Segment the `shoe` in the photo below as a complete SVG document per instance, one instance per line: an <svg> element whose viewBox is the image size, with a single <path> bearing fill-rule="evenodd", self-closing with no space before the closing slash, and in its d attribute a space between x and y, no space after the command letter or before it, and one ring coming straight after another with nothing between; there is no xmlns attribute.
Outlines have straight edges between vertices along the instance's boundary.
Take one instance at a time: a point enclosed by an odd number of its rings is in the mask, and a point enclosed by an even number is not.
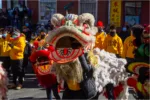
<svg viewBox="0 0 150 100"><path fill-rule="evenodd" d="M8 89L12 89L16 88L16 85L14 84L10 84L6 87L8 87Z"/></svg>
<svg viewBox="0 0 150 100"><path fill-rule="evenodd" d="M39 85L37 86L41 88L42 87L41 84L37 84Z"/></svg>
<svg viewBox="0 0 150 100"><path fill-rule="evenodd" d="M22 85L20 84L15 88L18 90L22 89Z"/></svg>

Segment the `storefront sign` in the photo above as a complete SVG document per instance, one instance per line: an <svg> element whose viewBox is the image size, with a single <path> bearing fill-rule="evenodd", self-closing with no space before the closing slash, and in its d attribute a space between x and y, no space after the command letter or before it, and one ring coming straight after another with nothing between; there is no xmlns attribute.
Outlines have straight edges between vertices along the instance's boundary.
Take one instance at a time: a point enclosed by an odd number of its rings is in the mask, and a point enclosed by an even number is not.
<svg viewBox="0 0 150 100"><path fill-rule="evenodd" d="M118 27L122 26L121 25L121 2L123 1L119 0L111 0L110 3L110 23L113 23Z"/></svg>

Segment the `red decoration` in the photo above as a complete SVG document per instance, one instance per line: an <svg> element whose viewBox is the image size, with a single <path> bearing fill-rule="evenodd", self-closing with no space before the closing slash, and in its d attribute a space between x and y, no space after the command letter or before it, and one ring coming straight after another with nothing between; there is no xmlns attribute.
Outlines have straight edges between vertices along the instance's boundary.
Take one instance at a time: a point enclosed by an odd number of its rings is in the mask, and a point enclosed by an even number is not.
<svg viewBox="0 0 150 100"><path fill-rule="evenodd" d="M113 92L114 98L116 99L123 90L123 85L120 83L118 86L114 87ZM107 92L105 90L104 95L107 99L108 97Z"/></svg>
<svg viewBox="0 0 150 100"><path fill-rule="evenodd" d="M38 41L34 41L34 43L33 44L35 49L37 49L39 44L39 42Z"/></svg>
<svg viewBox="0 0 150 100"><path fill-rule="evenodd" d="M98 21L97 23L97 27L103 27L104 26L102 21Z"/></svg>
<svg viewBox="0 0 150 100"><path fill-rule="evenodd" d="M40 66L33 64L32 65L32 66L36 75L37 78L39 82L42 86L46 88L50 87L55 84L57 83L56 75L50 73L48 74L44 74L44 73L41 75L38 70L38 66L39 68ZM51 61L49 57L50 53L49 51L43 50L39 50L41 51L37 51L33 52L33 53L30 57L30 61L34 63L35 63L37 58L41 56L44 56L48 58L49 60L49 67L51 67Z"/></svg>
<svg viewBox="0 0 150 100"><path fill-rule="evenodd" d="M49 51L51 52L55 51L55 50L54 46L50 45L48 48Z"/></svg>

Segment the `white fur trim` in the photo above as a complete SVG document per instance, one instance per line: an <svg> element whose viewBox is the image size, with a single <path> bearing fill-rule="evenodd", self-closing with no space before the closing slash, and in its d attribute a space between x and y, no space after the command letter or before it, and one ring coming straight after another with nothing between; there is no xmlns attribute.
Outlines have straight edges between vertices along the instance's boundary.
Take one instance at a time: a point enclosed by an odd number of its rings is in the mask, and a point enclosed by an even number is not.
<svg viewBox="0 0 150 100"><path fill-rule="evenodd" d="M49 34L46 39L47 44L48 43L52 42L52 39L56 36L63 33L63 36L70 36L75 38L74 34L75 35L76 35L80 37L82 39L88 43L95 43L95 37L91 35L89 36L86 35L73 26L61 26L61 27L57 29L50 32L49 33ZM82 43L83 46L84 44L78 39L80 38L76 38L78 41ZM58 40L57 39L53 45L55 46ZM65 34L66 33L68 34Z"/></svg>
<svg viewBox="0 0 150 100"><path fill-rule="evenodd" d="M64 16L62 14L56 13L58 14L54 14L51 19L52 26L53 24L55 28L55 26L60 26L61 24L62 19L64 19Z"/></svg>
<svg viewBox="0 0 150 100"><path fill-rule="evenodd" d="M89 13L84 13L80 15L79 16L78 18L80 26L83 26L83 23L87 21L89 22L90 27L94 27L95 19L93 15Z"/></svg>
<svg viewBox="0 0 150 100"><path fill-rule="evenodd" d="M115 84L113 85L116 86L120 83L118 82L124 81L127 76L127 74L124 66L125 66L127 62L126 61L126 60L121 58L117 58L114 54L106 52L106 51L98 49L98 48L94 49L93 51L96 56L97 54L99 58L99 62L98 67L94 67L96 68L93 75L95 79L95 82L97 90L100 92L102 91L103 87L109 83Z"/></svg>

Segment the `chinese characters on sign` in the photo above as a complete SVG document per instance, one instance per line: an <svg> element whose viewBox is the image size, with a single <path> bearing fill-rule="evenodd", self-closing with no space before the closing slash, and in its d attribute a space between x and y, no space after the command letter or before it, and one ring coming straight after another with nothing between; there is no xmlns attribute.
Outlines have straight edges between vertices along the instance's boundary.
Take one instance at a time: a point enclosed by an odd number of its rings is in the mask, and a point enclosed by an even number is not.
<svg viewBox="0 0 150 100"><path fill-rule="evenodd" d="M110 3L111 4L110 7L110 23L113 23L118 27L122 26L121 25L121 0L111 0Z"/></svg>

